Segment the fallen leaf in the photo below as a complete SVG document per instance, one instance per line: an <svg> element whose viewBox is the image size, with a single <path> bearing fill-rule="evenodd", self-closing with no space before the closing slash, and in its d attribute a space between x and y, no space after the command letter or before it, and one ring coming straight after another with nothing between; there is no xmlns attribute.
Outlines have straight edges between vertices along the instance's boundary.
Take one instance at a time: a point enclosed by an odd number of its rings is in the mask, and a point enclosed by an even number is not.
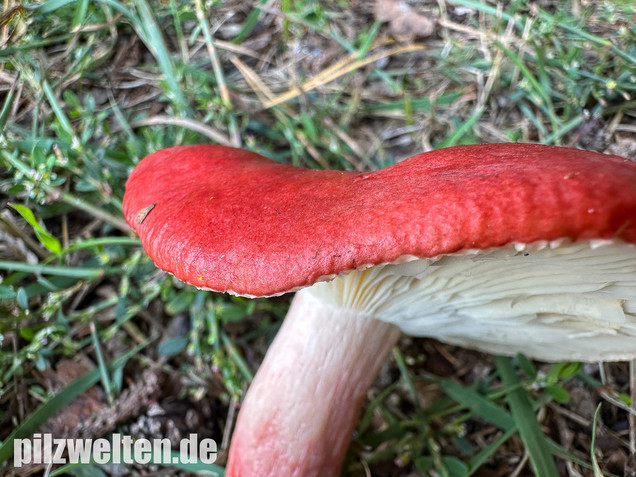
<svg viewBox="0 0 636 477"><path fill-rule="evenodd" d="M70 431L95 414L101 412L106 405L103 394L97 386L93 386L69 403L56 414L47 420L40 429L43 433L51 433L56 437L66 437ZM49 389L60 390L70 385L73 381L91 370L91 365L88 359L78 360L62 359L57 363L55 371L47 369L42 373L49 382Z"/></svg>
<svg viewBox="0 0 636 477"><path fill-rule="evenodd" d="M394 36L403 37L425 37L429 36L434 32L435 24L431 19L419 13L405 2L401 0L376 0L374 12L376 19L382 22L389 22L389 30Z"/></svg>
<svg viewBox="0 0 636 477"><path fill-rule="evenodd" d="M138 212L137 217L137 225L141 225L147 216L150 212L155 206L155 204L152 204L148 206L143 208Z"/></svg>

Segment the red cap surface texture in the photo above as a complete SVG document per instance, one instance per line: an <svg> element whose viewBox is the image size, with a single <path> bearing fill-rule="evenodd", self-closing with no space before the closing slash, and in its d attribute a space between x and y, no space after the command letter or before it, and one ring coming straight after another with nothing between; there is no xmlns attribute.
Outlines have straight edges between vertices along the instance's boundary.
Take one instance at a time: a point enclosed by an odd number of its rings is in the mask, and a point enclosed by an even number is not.
<svg viewBox="0 0 636 477"><path fill-rule="evenodd" d="M497 144L453 147L421 154L379 171L369 173L309 170L277 163L248 151L219 146L180 146L159 151L143 159L128 179L123 209L128 222L138 233L145 249L157 266L198 287L253 296L274 295L312 284L319 279L369 265L394 262L403 256L431 257L468 249L481 249L508 244L567 238L574 240L619 238L636 244L636 163L623 158L575 149L525 144Z"/></svg>

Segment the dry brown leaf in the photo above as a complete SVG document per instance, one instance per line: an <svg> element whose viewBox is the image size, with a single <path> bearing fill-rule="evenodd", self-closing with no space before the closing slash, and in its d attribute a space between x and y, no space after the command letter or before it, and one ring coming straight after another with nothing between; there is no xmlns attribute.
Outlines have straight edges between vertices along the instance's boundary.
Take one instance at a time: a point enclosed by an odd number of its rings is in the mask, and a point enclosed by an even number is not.
<svg viewBox="0 0 636 477"><path fill-rule="evenodd" d="M58 437L66 437L75 428L95 414L101 412L106 405L103 394L96 386L92 386L64 407L55 415L42 425L41 431L51 433ZM50 384L49 389L57 390L62 389L78 378L91 370L89 360L78 361L63 359L57 363L55 371L51 369L44 370L43 374Z"/></svg>
<svg viewBox="0 0 636 477"><path fill-rule="evenodd" d="M383 22L389 22L389 31L394 35L400 37L425 37L429 36L434 32L435 24L430 18L418 13L410 6L405 2L401 0L376 0L374 11L376 19Z"/></svg>

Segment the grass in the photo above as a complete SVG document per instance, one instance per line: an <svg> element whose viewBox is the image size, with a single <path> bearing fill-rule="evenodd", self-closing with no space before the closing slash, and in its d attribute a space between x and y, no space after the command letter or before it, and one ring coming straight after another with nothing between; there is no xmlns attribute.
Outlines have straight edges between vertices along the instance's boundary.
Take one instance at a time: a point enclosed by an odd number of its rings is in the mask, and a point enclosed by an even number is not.
<svg viewBox="0 0 636 477"><path fill-rule="evenodd" d="M636 27L632 2L574 0L536 4L466 0L416 3L416 8L439 21L434 37L394 40L364 2L350 9L345 2L198 2L134 0L50 0L28 3L6 2L0 21L0 277L0 461L5 461L3 474L11 473L12 439L44 427L71 436L100 437L118 431L147 436L152 425L172 427L187 435L191 427L177 417L189 410L197 431L226 449L236 407L287 308L288 298L249 300L202 292L156 270L122 220L121 201L126 178L139 159L156 150L177 144L216 142L250 149L280 161L307 167L358 170L376 169L422 151L457 144L515 141L574 146L636 157ZM424 340L406 340L372 390L343 475L532 475L586 475L593 468L620 475L628 451L627 414L614 402L630 402L626 366L535 365L524 358L498 359ZM180 404L173 417L150 418L140 404L125 399L127 390L148 369L164 383L145 390L164 410ZM63 430L50 418L65 407L84 417L83 427ZM125 404L131 409L116 416L108 426L98 426L93 413ZM89 406L73 399L95 384L99 390ZM605 402L597 419L586 412L586 402ZM63 375L67 365L77 374Z"/></svg>

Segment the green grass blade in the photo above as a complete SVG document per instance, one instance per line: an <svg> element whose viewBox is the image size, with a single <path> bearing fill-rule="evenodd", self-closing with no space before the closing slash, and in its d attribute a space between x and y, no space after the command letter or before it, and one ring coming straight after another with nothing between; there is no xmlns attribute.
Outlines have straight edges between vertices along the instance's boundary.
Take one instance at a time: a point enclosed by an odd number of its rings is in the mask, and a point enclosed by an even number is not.
<svg viewBox="0 0 636 477"><path fill-rule="evenodd" d="M505 386L518 386L508 394L507 399L520 434L530 458L535 474L542 477L555 477L559 476L550 448L548 440L542 431L538 422L531 402L528 396L521 386L510 359L506 357L496 357L496 363L499 374Z"/></svg>
<svg viewBox="0 0 636 477"><path fill-rule="evenodd" d="M258 5L250 12L241 30L233 39L233 43L238 44L246 38L252 31L258 23L260 16L262 12L261 8L267 4L267 0L261 0Z"/></svg>
<svg viewBox="0 0 636 477"><path fill-rule="evenodd" d="M602 47L609 47L615 54L632 63L636 64L636 57L632 56L614 44L610 39L598 36L574 25L561 21L557 21L555 17L543 10L539 10L539 17L545 20L555 23L560 28L580 38L591 42Z"/></svg>
<svg viewBox="0 0 636 477"><path fill-rule="evenodd" d="M42 85L43 90L46 97L55 115L64 131L68 134L71 139L75 137L73 129L69 120L58 101L52 89L47 81L44 81ZM80 140L77 140L78 145Z"/></svg>
<svg viewBox="0 0 636 477"><path fill-rule="evenodd" d="M403 356L398 347L394 347L392 351L393 356L402 378L406 384L408 390L412 401L419 414L423 417L423 410L418 397L418 393L408 370L405 362Z"/></svg>
<svg viewBox="0 0 636 477"><path fill-rule="evenodd" d="M150 7L146 0L136 0L135 4L140 16L140 22L135 25L135 28L146 45L156 59L161 70L164 76L170 98L177 110L182 113L186 113L189 109L188 102L181 89L175 68L170 54L165 43L159 27L157 23Z"/></svg>
<svg viewBox="0 0 636 477"><path fill-rule="evenodd" d="M583 121L583 116L577 116L559 128L549 135L545 137L542 143L548 145L554 144L556 142L568 133L578 127Z"/></svg>
<svg viewBox="0 0 636 477"><path fill-rule="evenodd" d="M12 261L0 260L0 270L4 270L16 272L21 272L60 276L79 278L94 279L105 273L109 273L109 270L100 268L90 267L85 268L77 267L56 266L37 264L30 264L22 262Z"/></svg>
<svg viewBox="0 0 636 477"><path fill-rule="evenodd" d="M514 428L516 424L514 418L505 410L501 408L477 392L467 387L465 387L451 380L438 378L434 380L446 394L476 415L497 426L507 431Z"/></svg>
<svg viewBox="0 0 636 477"><path fill-rule="evenodd" d="M90 326L91 338L97 361L98 367L100 374L100 378L108 400L108 404L112 406L114 399L113 389L114 387L102 352L102 348L101 344L94 321L90 321Z"/></svg>
<svg viewBox="0 0 636 477"><path fill-rule="evenodd" d="M228 336L224 333L222 333L221 336L222 341L226 349L228 354L232 359L235 363L246 381L250 382L253 380L254 376L246 363L233 343Z"/></svg>
<svg viewBox="0 0 636 477"><path fill-rule="evenodd" d="M518 430L514 427L509 429L504 433L471 458L468 462L469 468L469 475L471 475L475 472L492 457L497 450Z"/></svg>
<svg viewBox="0 0 636 477"><path fill-rule="evenodd" d="M377 19L373 24L369 30L364 36L364 40L361 44L356 56L360 59L362 59L366 56L377 36L379 32L380 27L382 23Z"/></svg>
<svg viewBox="0 0 636 477"><path fill-rule="evenodd" d="M84 24L86 20L87 11L88 11L89 0L79 0L77 3L76 9L71 25L71 29L73 30L79 26Z"/></svg>
<svg viewBox="0 0 636 477"><path fill-rule="evenodd" d="M17 85L19 80L19 76L18 76L7 94L1 111L0 112L0 133L1 135L4 131L8 117L13 105L14 96Z"/></svg>
<svg viewBox="0 0 636 477"><path fill-rule="evenodd" d="M513 21L515 25L519 30L523 30L523 23L511 15L499 10L497 7L486 4L488 3L472 0L452 0L450 4L460 5L470 9L479 11L497 18L500 18L506 22Z"/></svg>
<svg viewBox="0 0 636 477"><path fill-rule="evenodd" d="M77 463L75 464L67 464L60 467L52 471L48 476L49 477L65 476L70 475L77 477L81 476L86 475L86 471L90 471L94 477L101 477L105 475L100 469L93 464L85 464ZM77 469L79 473L75 472L72 472L73 469Z"/></svg>
<svg viewBox="0 0 636 477"><path fill-rule="evenodd" d="M75 243L63 250L64 254L83 249L113 245L119 245L136 247L141 245L139 239L130 237L101 237L99 238L82 240Z"/></svg>
<svg viewBox="0 0 636 477"><path fill-rule="evenodd" d="M141 21L131 10L126 7L116 0L97 0L101 3L108 6L121 13L134 25L140 25Z"/></svg>
<svg viewBox="0 0 636 477"><path fill-rule="evenodd" d="M190 473L203 476L216 477L223 477L225 474L225 470L220 466L212 464L205 464L199 461L192 463L180 463L180 453L176 451L172 451L172 457L173 463L171 467L189 472Z"/></svg>
<svg viewBox="0 0 636 477"><path fill-rule="evenodd" d="M554 111L551 98L531 71L521 58L502 43L496 40L494 44L503 51L521 72L521 73L530 86L531 91L535 93L536 97L535 101L537 105L544 108L549 116L553 129L557 129L560 122ZM531 94L529 98L533 98Z"/></svg>
<svg viewBox="0 0 636 477"><path fill-rule="evenodd" d="M40 4L36 4L31 7L32 8L40 13L45 14L51 13L67 5L76 1L77 0L48 0Z"/></svg>
<svg viewBox="0 0 636 477"><path fill-rule="evenodd" d="M362 104L360 110L369 113L389 113L395 111L401 111L403 108L403 100L388 101L368 102ZM465 91L454 91L454 92L443 94L435 99L435 106L444 106L451 105L465 95ZM413 111L423 111L428 112L432 110L432 102L430 98L426 97L420 98L411 98L411 104Z"/></svg>
<svg viewBox="0 0 636 477"><path fill-rule="evenodd" d="M438 144L437 143L436 148L442 148L457 145L462 138L477 122L483 114L485 110L482 107L473 113L461 126L454 130L452 134L448 136Z"/></svg>
<svg viewBox="0 0 636 477"><path fill-rule="evenodd" d="M398 381L392 385L388 387L378 394L371 402L366 408L365 412L360 419L358 424L357 429L358 434L363 435L367 430L375 414L384 401L390 394L394 392L398 385Z"/></svg>
<svg viewBox="0 0 636 477"><path fill-rule="evenodd" d="M587 470L593 471L592 464L584 460L577 455L567 449L561 445L551 440L548 440L551 450L552 454L555 456L571 462ZM601 474L605 477L620 477L615 474L605 471Z"/></svg>
<svg viewBox="0 0 636 477"><path fill-rule="evenodd" d="M61 245L57 238L48 232L36 219L32 211L27 207L23 205L15 203L9 203L9 205L21 215L33 229L38 239L44 247L54 254L59 255L61 252Z"/></svg>

